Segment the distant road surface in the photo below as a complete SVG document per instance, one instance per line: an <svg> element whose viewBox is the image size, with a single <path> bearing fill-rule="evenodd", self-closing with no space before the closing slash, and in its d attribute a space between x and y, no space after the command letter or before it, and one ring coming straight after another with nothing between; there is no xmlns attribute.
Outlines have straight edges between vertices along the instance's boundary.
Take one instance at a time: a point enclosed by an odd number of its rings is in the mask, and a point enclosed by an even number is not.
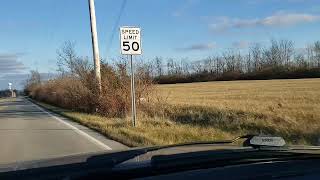
<svg viewBox="0 0 320 180"><path fill-rule="evenodd" d="M21 97L22 98L14 98L0 99L0 164L4 164L30 160L36 160L80 154L113 150L125 149L126 146L108 139L101 135L79 124L49 112L32 103L26 99Z"/></svg>

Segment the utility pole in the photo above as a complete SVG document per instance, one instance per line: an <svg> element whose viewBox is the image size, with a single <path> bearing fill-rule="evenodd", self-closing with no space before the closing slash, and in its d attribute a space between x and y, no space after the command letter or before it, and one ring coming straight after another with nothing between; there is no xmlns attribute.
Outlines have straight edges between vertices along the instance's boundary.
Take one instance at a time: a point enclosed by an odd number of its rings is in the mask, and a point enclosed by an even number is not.
<svg viewBox="0 0 320 180"><path fill-rule="evenodd" d="M98 37L96 24L96 20L95 7L94 0L88 0L89 2L90 21L91 27L92 45L93 49L94 67L96 81L97 81L99 89L99 94L101 91L101 80L100 63L100 59L98 41Z"/></svg>

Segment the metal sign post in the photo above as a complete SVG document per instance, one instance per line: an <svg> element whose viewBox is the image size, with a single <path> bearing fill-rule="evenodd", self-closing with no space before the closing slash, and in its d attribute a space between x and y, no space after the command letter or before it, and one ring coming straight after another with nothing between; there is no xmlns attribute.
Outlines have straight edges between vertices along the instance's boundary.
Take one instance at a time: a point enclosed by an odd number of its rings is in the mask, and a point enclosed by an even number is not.
<svg viewBox="0 0 320 180"><path fill-rule="evenodd" d="M142 54L141 47L141 32L140 28L134 27L121 27L120 30L120 38L121 54L126 55L130 55L130 60L131 80L131 88L132 108L132 121L134 128L136 125L136 107L135 88L135 80L134 76L135 76L133 64L133 55L140 55Z"/></svg>
<svg viewBox="0 0 320 180"><path fill-rule="evenodd" d="M133 64L132 55L130 55L130 60L131 76L131 89L132 105L132 119L133 127L137 126L136 125L136 105L135 90L135 77Z"/></svg>

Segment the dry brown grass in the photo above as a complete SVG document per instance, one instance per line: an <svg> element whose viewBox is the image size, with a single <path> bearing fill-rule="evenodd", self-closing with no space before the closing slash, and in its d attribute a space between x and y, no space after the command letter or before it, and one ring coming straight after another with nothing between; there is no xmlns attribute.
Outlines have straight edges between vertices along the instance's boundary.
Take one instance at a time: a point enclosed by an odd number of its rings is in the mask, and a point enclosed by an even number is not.
<svg viewBox="0 0 320 180"><path fill-rule="evenodd" d="M0 102L10 102L15 100L12 98L0 98Z"/></svg>
<svg viewBox="0 0 320 180"><path fill-rule="evenodd" d="M167 102L171 104L193 105L197 105L222 109L226 109L239 110L249 112L254 112L279 116L293 121L302 120L320 120L320 79L298 79L296 80L275 80L253 81L241 81L219 82L194 83L190 84L162 85L158 87L163 97L167 97Z"/></svg>
<svg viewBox="0 0 320 180"><path fill-rule="evenodd" d="M181 143L185 142L204 141L215 140L228 139L232 137L229 133L226 133L218 129L210 129L205 127L195 126L191 124L178 124L169 120L162 119L157 117L153 118L139 116L139 120L137 128L132 127L131 118L128 117L124 119L114 118L106 118L93 115L85 114L81 113L67 112L66 115L70 117L75 117L78 122L94 129L117 141L121 142L130 146L142 146L163 145Z"/></svg>
<svg viewBox="0 0 320 180"><path fill-rule="evenodd" d="M131 119L130 117L124 118L109 118L91 114L68 111L48 104L38 102L39 105L71 119L99 132L112 139L132 147L137 146L141 146L164 145L188 142L229 139L235 136L229 133L224 132L218 129L209 128L207 127L195 126L191 124L182 124L174 122L170 120L157 117L152 118L143 114L139 113L137 127L132 127Z"/></svg>
<svg viewBox="0 0 320 180"><path fill-rule="evenodd" d="M290 142L304 144L302 143L316 144L320 135L320 79L301 79L297 80L277 80L255 81L208 82L204 83L181 84L169 85L161 85L157 87L161 97L166 98L166 102L174 106L184 107L185 111L191 111L183 116L191 121L191 112L197 111L198 115L198 120L205 119L207 126L209 121L214 121L210 126L215 126L223 124L223 127L220 126L221 130L229 131L234 133L257 132L280 134L288 138ZM223 121L217 121L218 117L222 117Z"/></svg>

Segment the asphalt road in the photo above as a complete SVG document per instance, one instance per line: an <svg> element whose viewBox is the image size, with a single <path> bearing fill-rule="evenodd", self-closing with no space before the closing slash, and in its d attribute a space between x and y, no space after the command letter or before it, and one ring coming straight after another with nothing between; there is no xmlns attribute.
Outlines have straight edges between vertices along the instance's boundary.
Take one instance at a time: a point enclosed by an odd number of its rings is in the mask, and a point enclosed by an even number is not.
<svg viewBox="0 0 320 180"><path fill-rule="evenodd" d="M0 99L0 164L4 164L24 161L45 159L73 155L96 152L125 149L127 147L121 144L106 138L100 134L85 127L60 116L54 114L43 109L24 98L10 98L6 99Z"/></svg>

